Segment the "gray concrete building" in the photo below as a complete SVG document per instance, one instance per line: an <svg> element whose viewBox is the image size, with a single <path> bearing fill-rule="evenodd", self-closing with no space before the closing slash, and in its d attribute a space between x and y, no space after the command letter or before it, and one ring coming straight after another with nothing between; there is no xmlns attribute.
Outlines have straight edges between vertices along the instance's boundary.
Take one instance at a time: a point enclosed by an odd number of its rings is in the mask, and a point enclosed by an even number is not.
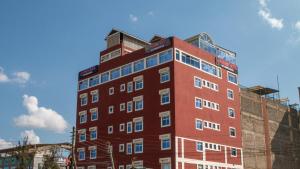
<svg viewBox="0 0 300 169"><path fill-rule="evenodd" d="M299 111L293 106L286 104L286 100L278 99L277 94L278 91L273 89L259 86L257 86L250 88L241 88L241 110L243 149L244 169L300 169L300 144Z"/></svg>

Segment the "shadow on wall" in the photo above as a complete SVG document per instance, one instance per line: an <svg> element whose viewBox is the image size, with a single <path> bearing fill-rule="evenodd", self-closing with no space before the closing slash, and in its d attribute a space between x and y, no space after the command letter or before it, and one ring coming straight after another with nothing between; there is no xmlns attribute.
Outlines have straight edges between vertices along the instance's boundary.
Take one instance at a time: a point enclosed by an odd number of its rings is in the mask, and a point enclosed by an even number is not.
<svg viewBox="0 0 300 169"><path fill-rule="evenodd" d="M271 141L271 145L272 169L300 169L300 140L299 119L298 112L294 109L288 109L284 113L282 117L280 117L280 113L275 109L268 107L269 117L270 120L279 121L279 126L274 123L269 123L270 135Z"/></svg>

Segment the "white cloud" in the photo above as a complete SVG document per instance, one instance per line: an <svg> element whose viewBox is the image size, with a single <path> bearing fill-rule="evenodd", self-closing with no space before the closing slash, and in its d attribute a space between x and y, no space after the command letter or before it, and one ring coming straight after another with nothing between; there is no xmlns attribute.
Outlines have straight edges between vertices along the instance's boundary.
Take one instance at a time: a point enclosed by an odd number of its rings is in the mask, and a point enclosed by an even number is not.
<svg viewBox="0 0 300 169"><path fill-rule="evenodd" d="M4 73L4 69L1 67L0 68L0 83L3 82L8 82L9 80L8 76Z"/></svg>
<svg viewBox="0 0 300 169"><path fill-rule="evenodd" d="M138 21L138 17L132 14L130 14L129 17L132 22L137 22Z"/></svg>
<svg viewBox="0 0 300 169"><path fill-rule="evenodd" d="M295 29L299 31L300 31L300 21L297 21L295 24Z"/></svg>
<svg viewBox="0 0 300 169"><path fill-rule="evenodd" d="M18 72L14 73L15 78L13 80L19 83L22 83L23 84L29 81L31 75L27 72Z"/></svg>
<svg viewBox="0 0 300 169"><path fill-rule="evenodd" d="M15 145L11 142L5 141L5 140L0 138L0 150L3 149L10 148L14 146Z"/></svg>
<svg viewBox="0 0 300 169"><path fill-rule="evenodd" d="M39 107L38 103L38 99L34 96L23 95L23 104L26 108L28 114L25 114L18 117L14 119L15 123L17 126L26 127L41 128L53 131L59 133L61 133L65 131L68 125L68 124L60 114L53 110L48 108L43 107Z"/></svg>
<svg viewBox="0 0 300 169"><path fill-rule="evenodd" d="M21 135L22 138L27 138L28 140L28 144L39 144L40 142L40 137L36 135L34 131L32 130L26 130L22 132Z"/></svg>
<svg viewBox="0 0 300 169"><path fill-rule="evenodd" d="M30 79L30 73L24 71L18 72L13 73L13 77L10 77L6 74L5 73L3 68L1 66L0 69L0 83L11 82L22 84L23 84L27 83Z"/></svg>
<svg viewBox="0 0 300 169"><path fill-rule="evenodd" d="M261 8L258 13L263 19L264 20L273 28L280 30L284 27L283 20L284 19L279 19L272 16L271 10L268 8L267 4L268 0L258 0Z"/></svg>

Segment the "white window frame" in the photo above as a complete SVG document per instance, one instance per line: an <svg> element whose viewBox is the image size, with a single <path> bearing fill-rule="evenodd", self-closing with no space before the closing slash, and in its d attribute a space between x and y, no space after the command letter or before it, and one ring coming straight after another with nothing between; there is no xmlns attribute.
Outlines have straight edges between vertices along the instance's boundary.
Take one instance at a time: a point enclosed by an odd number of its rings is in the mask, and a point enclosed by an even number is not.
<svg viewBox="0 0 300 169"><path fill-rule="evenodd" d="M230 155L231 153L231 157L237 157L238 155L237 156L238 152L237 154L237 148L232 147L230 148L231 152ZM234 149L236 154L234 155L233 156L233 151Z"/></svg>
<svg viewBox="0 0 300 169"><path fill-rule="evenodd" d="M231 118L235 118L236 117L236 113L234 109L235 108L228 107L228 117ZM230 111L232 110L233 112L233 116L230 115Z"/></svg>
<svg viewBox="0 0 300 169"><path fill-rule="evenodd" d="M96 91L92 91L91 94L91 99L92 103L95 103L99 101L99 93L96 89ZM97 100L93 100L93 99L95 95L97 96Z"/></svg>
<svg viewBox="0 0 300 169"><path fill-rule="evenodd" d="M120 111L125 111L126 108L125 103L121 103L119 109L120 107Z"/></svg>
<svg viewBox="0 0 300 169"><path fill-rule="evenodd" d="M91 148L90 151L90 159L96 159L97 157L97 148ZM96 156L92 158L92 150L96 150Z"/></svg>
<svg viewBox="0 0 300 169"><path fill-rule="evenodd" d="M133 147L131 141L130 143L126 143L126 154L129 155L133 153ZM131 152L128 152L128 147L132 148L131 149Z"/></svg>
<svg viewBox="0 0 300 169"><path fill-rule="evenodd" d="M143 96L137 96L139 97L134 97L133 99L134 103L134 107L135 111L140 111L144 109L144 107ZM141 100L142 106L141 108L137 108L136 106L138 101L139 103Z"/></svg>
<svg viewBox="0 0 300 169"><path fill-rule="evenodd" d="M202 79L200 77L194 76L194 87L198 88L202 88ZM197 86L197 85L196 81L199 80L200 80L200 86Z"/></svg>
<svg viewBox="0 0 300 169"><path fill-rule="evenodd" d="M85 156L86 158L85 151L84 149L83 149L79 149L78 152L78 160L81 161L85 160L86 159ZM83 152L83 158L80 158L80 152Z"/></svg>
<svg viewBox="0 0 300 169"><path fill-rule="evenodd" d="M125 150L125 145L123 144L119 144L119 152L124 152Z"/></svg>
<svg viewBox="0 0 300 169"><path fill-rule="evenodd" d="M86 106L88 103L88 96L86 94L85 96L81 96L80 99L80 105L82 106ZM84 99L86 99L86 102L84 103L82 103L83 98Z"/></svg>
<svg viewBox="0 0 300 169"><path fill-rule="evenodd" d="M139 118L135 118L133 119L134 127L134 132L142 132L144 129L143 117L137 117ZM137 130L136 125L138 123L140 123L141 122L142 129L141 130Z"/></svg>
<svg viewBox="0 0 300 169"><path fill-rule="evenodd" d="M171 120L170 111L166 111L164 112L160 112L159 114L161 121L161 128L167 127L171 126ZM163 123L163 119L164 117L168 117L169 119L169 124L165 125Z"/></svg>
<svg viewBox="0 0 300 169"><path fill-rule="evenodd" d="M134 81L134 87L135 91L142 90L144 87L144 81L145 80L142 79ZM141 83L142 85L142 87L141 88L137 88L138 85L136 84Z"/></svg>
<svg viewBox="0 0 300 169"><path fill-rule="evenodd" d="M235 138L237 134L236 132L236 128L232 127L229 127L229 136ZM235 130L234 131L234 134L236 135L232 136L231 134L231 129Z"/></svg>
<svg viewBox="0 0 300 169"><path fill-rule="evenodd" d="M125 131L125 123L121 123L119 126L119 131L121 132Z"/></svg>
<svg viewBox="0 0 300 169"><path fill-rule="evenodd" d="M129 122L127 122L126 129L127 134L130 133L134 132L133 131L133 125L131 121ZM131 131L128 132L128 128L130 124L131 128Z"/></svg>
<svg viewBox="0 0 300 169"><path fill-rule="evenodd" d="M203 120L199 119L196 118L195 121L195 126L196 130L203 130L204 126L203 122L204 124ZM200 120L202 128L197 128L197 122L199 122Z"/></svg>
<svg viewBox="0 0 300 169"><path fill-rule="evenodd" d="M167 89L163 89L159 91L160 99L160 104L163 105L170 104L171 101L170 90L169 88L165 88ZM167 102L163 102L163 98L166 94L168 98L168 101Z"/></svg>
<svg viewBox="0 0 300 169"><path fill-rule="evenodd" d="M171 150L172 145L171 142L171 134L162 134L164 135L160 135L159 138L161 142L161 150ZM169 142L169 147L164 148L163 145L163 144L165 140L168 140Z"/></svg>
<svg viewBox="0 0 300 169"><path fill-rule="evenodd" d="M234 91L231 89L227 89L227 98L230 100L234 100ZM229 92L233 93L232 94L232 97L230 97Z"/></svg>
<svg viewBox="0 0 300 169"><path fill-rule="evenodd" d="M120 92L124 92L126 89L126 84L124 83L120 85Z"/></svg>
<svg viewBox="0 0 300 169"><path fill-rule="evenodd" d="M165 83L170 81L170 71L169 67L164 67L166 68L163 68L159 70L160 78L160 83ZM162 78L165 74L166 75L168 76L168 79L164 81Z"/></svg>
<svg viewBox="0 0 300 169"><path fill-rule="evenodd" d="M108 134L113 134L113 125L109 125L111 126L108 126Z"/></svg>
<svg viewBox="0 0 300 169"><path fill-rule="evenodd" d="M134 152L135 154L139 154L143 153L144 149L143 139L134 139L133 142L134 144L133 149L134 147ZM136 146L137 144L141 144L142 148L142 151L141 152L137 152L136 150Z"/></svg>
<svg viewBox="0 0 300 169"><path fill-rule="evenodd" d="M205 105L203 105L203 101L202 98L196 97L195 96L195 101L194 105L196 109L203 109L201 108ZM197 100L200 100L201 106L199 107L197 107Z"/></svg>
<svg viewBox="0 0 300 169"><path fill-rule="evenodd" d="M86 111L82 111L78 113L79 115L79 120L80 124L83 124L87 122L87 112ZM81 116L85 116L85 121L81 121Z"/></svg>
<svg viewBox="0 0 300 169"><path fill-rule="evenodd" d="M98 112L98 108L92 108L94 109L90 109L91 121L95 121L98 120L98 115L99 116ZM96 119L91 118L94 116L91 114L96 113L97 117Z"/></svg>
<svg viewBox="0 0 300 169"><path fill-rule="evenodd" d="M204 147L204 143L200 141L197 141L195 145L196 145L196 151L199 152L203 152ZM201 143L202 145L202 150L199 150L198 148L198 144Z"/></svg>
<svg viewBox="0 0 300 169"><path fill-rule="evenodd" d="M90 133L90 140L96 140L98 136L97 128L96 127L92 127L89 129ZM92 138L92 132L95 131L96 133L96 134L95 138Z"/></svg>
<svg viewBox="0 0 300 169"><path fill-rule="evenodd" d="M114 112L114 106L112 105L111 104L108 108L108 114L113 114Z"/></svg>
<svg viewBox="0 0 300 169"><path fill-rule="evenodd" d="M109 90L109 95L113 95L114 93L114 87L110 87Z"/></svg>
<svg viewBox="0 0 300 169"><path fill-rule="evenodd" d="M133 92L133 82L131 81L132 82L128 82L127 85L127 93L129 93Z"/></svg>
<svg viewBox="0 0 300 169"><path fill-rule="evenodd" d="M126 107L127 113L129 113L133 111L133 103L134 102L131 101L127 102L127 108ZM131 107L131 110L127 109L130 107Z"/></svg>

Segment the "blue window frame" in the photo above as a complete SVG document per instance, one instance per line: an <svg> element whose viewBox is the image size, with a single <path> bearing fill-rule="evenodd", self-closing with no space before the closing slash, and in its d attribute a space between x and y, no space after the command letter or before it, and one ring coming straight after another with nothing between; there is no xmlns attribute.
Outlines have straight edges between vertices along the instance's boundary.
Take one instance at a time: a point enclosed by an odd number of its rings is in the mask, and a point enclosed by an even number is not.
<svg viewBox="0 0 300 169"><path fill-rule="evenodd" d="M166 82L170 80L170 75L169 71L165 72L164 72L160 74L160 82L162 83Z"/></svg>
<svg viewBox="0 0 300 169"><path fill-rule="evenodd" d="M143 131L143 121L139 121L135 122L135 132L138 132Z"/></svg>
<svg viewBox="0 0 300 169"><path fill-rule="evenodd" d="M143 79L135 81L135 90L138 90L143 89Z"/></svg>
<svg viewBox="0 0 300 169"><path fill-rule="evenodd" d="M203 129L203 125L202 120L198 119L196 119L196 124L195 122L196 126L197 131L198 130L202 130Z"/></svg>
<svg viewBox="0 0 300 169"><path fill-rule="evenodd" d="M121 76L125 76L132 73L132 64L130 64L132 63L128 64L122 67L121 70Z"/></svg>
<svg viewBox="0 0 300 169"><path fill-rule="evenodd" d="M97 111L93 111L92 113L91 111L91 121L94 121L98 119L98 112Z"/></svg>
<svg viewBox="0 0 300 169"><path fill-rule="evenodd" d="M146 60L146 66L147 68L155 66L158 64L157 56L156 55L154 56L148 57Z"/></svg>
<svg viewBox="0 0 300 169"><path fill-rule="evenodd" d="M170 126L170 116L168 115L167 116L163 116L161 117L162 119L161 118L162 127Z"/></svg>
<svg viewBox="0 0 300 169"><path fill-rule="evenodd" d="M111 78L110 76L111 80L112 80L116 79L120 77L120 69L118 68L111 71Z"/></svg>
<svg viewBox="0 0 300 169"><path fill-rule="evenodd" d="M87 114L85 113L83 114L81 114L80 117L80 123L84 123L87 122Z"/></svg>
<svg viewBox="0 0 300 169"><path fill-rule="evenodd" d="M199 98L195 98L195 107L200 109L201 107L202 109L202 100Z"/></svg>
<svg viewBox="0 0 300 169"><path fill-rule="evenodd" d="M159 63L161 64L172 60L173 59L172 54L172 50L168 50L168 51L160 53L159 56Z"/></svg>
<svg viewBox="0 0 300 169"><path fill-rule="evenodd" d="M144 60L141 60L134 62L134 72L140 71L144 69Z"/></svg>
<svg viewBox="0 0 300 169"><path fill-rule="evenodd" d="M180 53L177 49L176 52L176 60L180 60Z"/></svg>
<svg viewBox="0 0 300 169"><path fill-rule="evenodd" d="M107 82L109 79L109 72L108 72L101 74L101 83Z"/></svg>
<svg viewBox="0 0 300 169"><path fill-rule="evenodd" d="M80 142L85 141L86 141L86 133L80 133L79 140Z"/></svg>
<svg viewBox="0 0 300 169"><path fill-rule="evenodd" d="M182 59L182 63L183 62L187 64L192 66L193 67L200 69L200 63L199 59L193 57L183 53L181 55Z"/></svg>
<svg viewBox="0 0 300 169"><path fill-rule="evenodd" d="M143 109L143 100L137 100L139 101L135 101L135 111L138 111Z"/></svg>

